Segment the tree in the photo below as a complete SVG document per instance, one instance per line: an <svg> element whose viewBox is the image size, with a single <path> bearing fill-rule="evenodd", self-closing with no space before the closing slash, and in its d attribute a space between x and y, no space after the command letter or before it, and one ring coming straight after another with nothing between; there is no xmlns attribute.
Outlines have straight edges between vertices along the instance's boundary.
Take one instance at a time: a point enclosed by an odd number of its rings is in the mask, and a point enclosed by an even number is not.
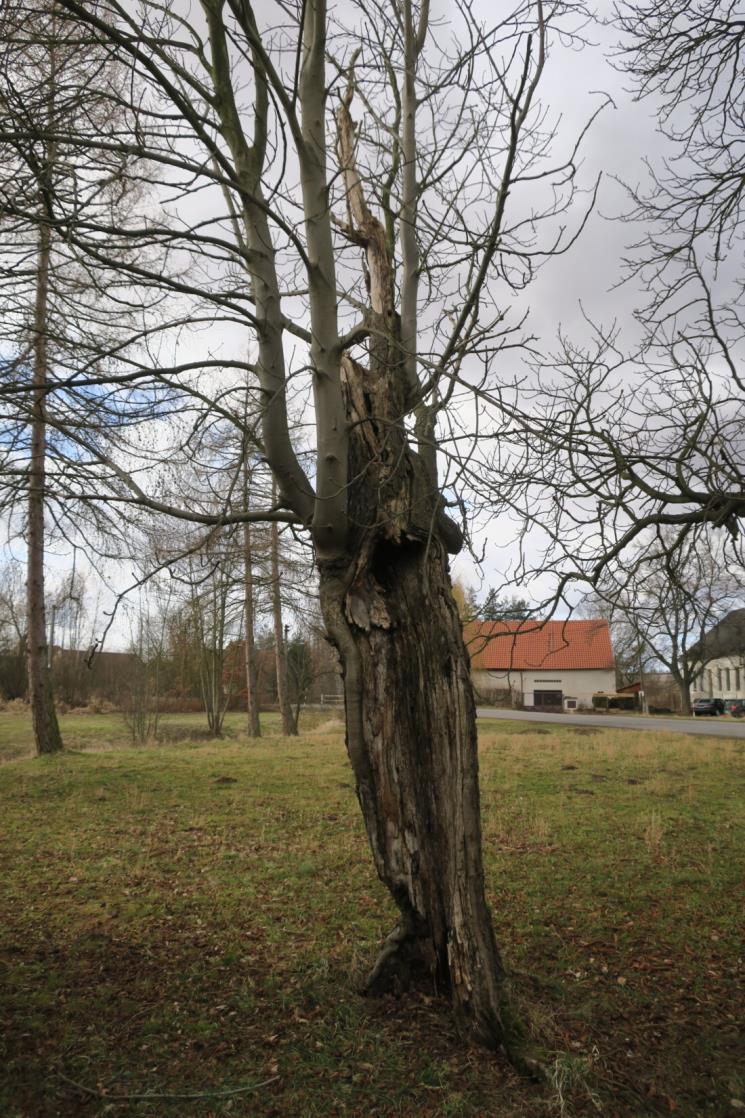
<svg viewBox="0 0 745 1118"><path fill-rule="evenodd" d="M741 374L745 320L742 314L742 208L745 156L741 140L745 93L741 59L745 30L738 6L728 1L650 0L640 4L618 0L612 21L622 38L615 56L638 94L658 114L661 158L648 162L648 181L629 187L632 244L627 248L627 281L640 285L633 341L622 323L583 322L584 340L563 333L551 358L534 356L535 387L518 397L499 451L504 468L499 507L517 517L520 544L533 534L539 546L522 546L518 575L524 580L554 576L547 604L574 607L578 590L598 585L606 565L636 561L647 534L662 526L668 547L686 552L702 525L718 530L735 563L742 552L742 521L745 511L741 434L745 417L745 382Z"/></svg>
<svg viewBox="0 0 745 1118"><path fill-rule="evenodd" d="M55 710L45 608L45 550L50 518L59 537L82 536L83 515L79 506L75 530L65 508L72 472L87 473L78 451L100 442L100 433L121 413L103 387L117 320L132 319L115 272L59 236L59 211L74 210L80 223L123 220L133 180L126 171L131 161L124 150L101 142L117 132L122 115L115 105L120 93L118 73L103 48L81 33L50 0L39 5L5 4L0 17L0 107L3 122L0 128L0 216L3 234L0 274L4 338L15 348L15 357L4 362L2 373L2 444L4 460L0 496L5 511L14 517L21 499L25 505L28 688L37 753L54 753L63 747ZM89 142L94 134L100 139L95 150ZM69 435L75 429L78 447Z"/></svg>
<svg viewBox="0 0 745 1118"><path fill-rule="evenodd" d="M472 587L471 587L461 579L456 578L452 580L452 591L460 617L463 622L473 619L476 615L479 607L476 594Z"/></svg>
<svg viewBox="0 0 745 1118"><path fill-rule="evenodd" d="M741 583L729 570L711 534L700 531L683 546L674 547L668 533L659 530L644 542L640 555L631 557L631 562L606 568L592 598L605 604L616 633L620 627L623 642L638 664L646 655L664 666L674 679L680 698L680 709L685 714L691 715L691 687L705 665L703 636L710 627L724 616L742 594Z"/></svg>
<svg viewBox="0 0 745 1118"><path fill-rule="evenodd" d="M478 619L490 621L503 620L523 620L528 618L532 615L533 607L527 599L514 595L508 599L500 597L498 591L492 588L487 593L478 609Z"/></svg>
<svg viewBox="0 0 745 1118"><path fill-rule="evenodd" d="M270 526L270 594L272 605L277 698L281 719L283 734L287 736L297 736L297 721L293 712L290 697L288 673L288 655L286 635L283 619L282 606L279 548L279 526L275 523Z"/></svg>
<svg viewBox="0 0 745 1118"><path fill-rule="evenodd" d="M23 698L27 692L26 655L26 596L20 569L18 564L11 561L0 567L0 698L7 699Z"/></svg>
<svg viewBox="0 0 745 1118"><path fill-rule="evenodd" d="M160 714L161 690L169 606L168 595L165 602L158 601L157 592L154 601L141 596L129 648L130 655L128 679L123 706L124 721L129 730L134 744L143 744L157 737Z"/></svg>
<svg viewBox="0 0 745 1118"><path fill-rule="evenodd" d="M553 33L571 43L578 9L566 4L515 3L494 26L482 26L468 3L458 5L446 46L426 1L392 0L374 9L361 0L332 15L323 0L278 3L264 16L247 0L202 0L200 19L186 17L177 5L142 3L135 12L113 0L97 11L76 0L58 0L56 7L88 26L131 72L137 99L126 144L169 175L169 209L150 234L193 261L193 273L121 262L130 278L210 308L216 319L254 327L262 451L278 487L275 505L231 514L234 522L262 519L291 522L309 532L314 544L324 619L343 668L348 751L376 867L399 908L399 919L368 979L369 990L422 980L451 998L460 1032L492 1046L513 1040L503 1017L507 983L486 904L481 853L475 710L460 622L450 588L447 556L461 548L462 530L448 515L458 478L472 483L477 473L461 450L461 393L473 394L478 410L500 357L524 343L523 314L508 309L543 260L567 248L580 227L563 218L573 199L576 150L553 163L550 153L552 128L537 98ZM290 436L287 396L307 371L313 392L313 461L310 469ZM107 497L199 518L159 492L148 494L120 467ZM84 251L105 254L96 230L67 213L58 218L58 230ZM199 187L214 214L196 222L175 201ZM294 363L288 342L303 347ZM229 522L212 511L208 522Z"/></svg>
<svg viewBox="0 0 745 1118"><path fill-rule="evenodd" d="M49 634L48 643L50 667L52 668L55 699L71 706L82 705L86 700L89 688L90 672L85 660L84 651L91 647L91 633L87 616L88 580L80 571L73 567L70 572L55 585L48 587L46 614L49 618Z"/></svg>
<svg viewBox="0 0 745 1118"><path fill-rule="evenodd" d="M246 688L247 728L250 737L261 737L261 730L259 714L258 687L255 641L254 554L254 543L252 537L252 526L247 520L243 525L243 573L244 615L243 633ZM244 511L248 512L250 507L248 450L244 448L242 471Z"/></svg>
<svg viewBox="0 0 745 1118"><path fill-rule="evenodd" d="M612 599L606 598L601 591L595 589L580 599L575 612L579 617L590 619L604 618L609 625L617 678L617 685L623 687L636 681L640 682L642 692L646 693L645 682L646 673L654 668L656 662L654 653L641 641L633 623L627 622L623 613L615 608Z"/></svg>
<svg viewBox="0 0 745 1118"><path fill-rule="evenodd" d="M714 264L721 264L737 243L744 213L745 153L741 140L745 87L741 58L745 40L745 24L736 0L647 0L633 4L623 0L615 5L615 23L623 37L617 53L618 64L632 77L638 98L650 98L656 103L664 156L660 167L649 166L651 182L649 189L632 191L637 216L643 217L647 232L635 255L635 268L644 270L656 296L650 309L656 314L694 280L696 267L709 254Z"/></svg>

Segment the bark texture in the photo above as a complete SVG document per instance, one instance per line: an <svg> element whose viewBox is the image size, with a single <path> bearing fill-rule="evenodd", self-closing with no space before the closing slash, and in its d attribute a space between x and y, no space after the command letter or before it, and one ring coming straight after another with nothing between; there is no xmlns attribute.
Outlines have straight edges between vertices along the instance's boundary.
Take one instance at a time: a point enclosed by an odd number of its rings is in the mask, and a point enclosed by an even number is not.
<svg viewBox="0 0 745 1118"><path fill-rule="evenodd" d="M437 527L443 517L426 468L409 445L400 418L406 382L400 370L400 350L394 334L390 342L374 344L368 369L345 357L343 365L350 422L349 559L320 565L322 605L328 630L339 652L344 672L348 749L356 779L357 791L378 873L396 901L401 916L370 975L370 991L404 988L414 981L451 998L461 1034L494 1047L505 1040L501 1011L504 974L484 896L475 709L460 621L451 591L446 550Z"/></svg>

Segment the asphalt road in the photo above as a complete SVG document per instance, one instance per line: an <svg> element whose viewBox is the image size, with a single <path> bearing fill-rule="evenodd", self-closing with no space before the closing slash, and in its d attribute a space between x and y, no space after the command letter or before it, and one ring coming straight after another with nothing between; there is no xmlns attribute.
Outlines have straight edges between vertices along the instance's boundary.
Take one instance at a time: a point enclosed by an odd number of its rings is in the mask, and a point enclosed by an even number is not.
<svg viewBox="0 0 745 1118"><path fill-rule="evenodd" d="M552 723L603 726L638 730L667 731L690 734L745 739L745 719L735 719L730 716L704 716L697 718L611 714L547 714L532 712L525 712L478 707L476 712L480 718L488 718L536 722L546 724Z"/></svg>

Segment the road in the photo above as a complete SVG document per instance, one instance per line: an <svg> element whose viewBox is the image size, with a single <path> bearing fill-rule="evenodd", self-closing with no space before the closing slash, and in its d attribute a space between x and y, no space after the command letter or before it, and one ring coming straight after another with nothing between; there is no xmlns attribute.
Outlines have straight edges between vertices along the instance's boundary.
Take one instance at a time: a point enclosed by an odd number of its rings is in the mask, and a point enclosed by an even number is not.
<svg viewBox="0 0 745 1118"><path fill-rule="evenodd" d="M480 718L488 718L536 722L545 724L554 723L569 725L600 726L658 732L665 731L689 734L745 739L745 719L735 719L729 716L691 718L613 714L549 714L478 707L476 712Z"/></svg>

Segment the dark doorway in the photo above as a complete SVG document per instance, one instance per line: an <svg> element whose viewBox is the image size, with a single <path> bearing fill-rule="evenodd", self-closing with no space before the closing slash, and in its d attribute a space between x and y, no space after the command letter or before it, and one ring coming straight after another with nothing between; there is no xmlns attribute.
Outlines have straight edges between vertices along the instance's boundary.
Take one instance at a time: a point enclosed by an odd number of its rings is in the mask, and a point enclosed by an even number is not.
<svg viewBox="0 0 745 1118"><path fill-rule="evenodd" d="M549 708L562 709L563 703L563 692L560 690L534 690L534 707L544 709Z"/></svg>

